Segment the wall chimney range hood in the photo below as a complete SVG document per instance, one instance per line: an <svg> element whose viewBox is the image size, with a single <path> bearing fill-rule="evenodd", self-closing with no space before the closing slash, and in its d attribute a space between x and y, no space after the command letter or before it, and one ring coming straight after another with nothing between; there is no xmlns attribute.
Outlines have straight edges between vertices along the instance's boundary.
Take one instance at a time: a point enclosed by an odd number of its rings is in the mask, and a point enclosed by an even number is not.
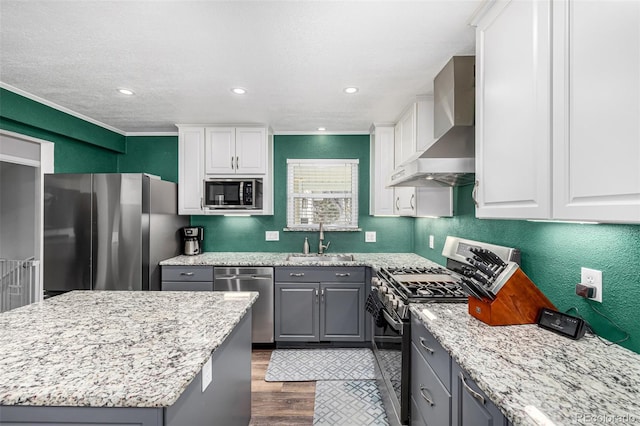
<svg viewBox="0 0 640 426"><path fill-rule="evenodd" d="M434 79L434 140L424 151L416 153L394 170L388 182L388 186L460 186L474 183L475 177L475 56L456 56L451 59Z"/></svg>

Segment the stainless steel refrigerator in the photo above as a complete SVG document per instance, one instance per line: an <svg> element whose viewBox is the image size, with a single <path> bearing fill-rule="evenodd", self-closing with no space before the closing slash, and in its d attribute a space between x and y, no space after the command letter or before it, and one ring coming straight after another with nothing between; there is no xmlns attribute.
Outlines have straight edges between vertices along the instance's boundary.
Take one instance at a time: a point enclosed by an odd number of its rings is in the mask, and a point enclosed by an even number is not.
<svg viewBox="0 0 640 426"><path fill-rule="evenodd" d="M180 254L181 246L179 228L189 225L189 216L177 216L177 184L137 173L115 174L46 174L44 181L44 239L43 284L46 297L75 289L96 290L160 290L160 274L159 261Z"/></svg>

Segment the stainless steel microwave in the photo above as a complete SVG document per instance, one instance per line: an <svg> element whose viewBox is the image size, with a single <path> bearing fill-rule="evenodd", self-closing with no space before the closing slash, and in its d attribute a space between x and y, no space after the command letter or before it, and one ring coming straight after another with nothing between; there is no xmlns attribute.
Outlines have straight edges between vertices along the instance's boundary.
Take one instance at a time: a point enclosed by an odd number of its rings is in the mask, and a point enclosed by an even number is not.
<svg viewBox="0 0 640 426"><path fill-rule="evenodd" d="M216 178L204 180L204 196L203 201L204 207L211 209L254 209L258 210L262 209L262 179L224 178Z"/></svg>

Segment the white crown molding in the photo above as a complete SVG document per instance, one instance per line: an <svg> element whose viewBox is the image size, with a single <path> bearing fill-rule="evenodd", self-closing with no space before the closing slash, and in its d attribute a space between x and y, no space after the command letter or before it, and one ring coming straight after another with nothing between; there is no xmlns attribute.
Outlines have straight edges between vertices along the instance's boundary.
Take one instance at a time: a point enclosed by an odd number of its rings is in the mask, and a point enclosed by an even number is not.
<svg viewBox="0 0 640 426"><path fill-rule="evenodd" d="M363 130L361 131L339 131L335 132L323 131L274 131L274 135L334 135L369 135L369 130Z"/></svg>
<svg viewBox="0 0 640 426"><path fill-rule="evenodd" d="M0 81L0 87L47 106L93 124L94 124L107 130L126 136L126 132L96 120L54 103L22 90Z"/></svg>
<svg viewBox="0 0 640 426"><path fill-rule="evenodd" d="M125 135L127 137L146 137L151 136L155 137L166 136L179 136L178 132L126 132Z"/></svg>

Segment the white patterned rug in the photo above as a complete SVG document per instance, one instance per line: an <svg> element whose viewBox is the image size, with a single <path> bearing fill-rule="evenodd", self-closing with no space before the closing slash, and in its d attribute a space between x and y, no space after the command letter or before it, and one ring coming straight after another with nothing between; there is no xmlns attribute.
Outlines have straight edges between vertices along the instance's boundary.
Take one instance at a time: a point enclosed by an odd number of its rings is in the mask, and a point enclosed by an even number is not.
<svg viewBox="0 0 640 426"><path fill-rule="evenodd" d="M375 381L318 381L316 385L314 416L313 424L317 426L325 425L329 426L342 425L356 426L375 425L389 425L379 390Z"/></svg>
<svg viewBox="0 0 640 426"><path fill-rule="evenodd" d="M339 349L278 349L273 351L265 376L265 382L288 381L349 380L375 380L374 359L372 351L366 348L341 348Z"/></svg>

